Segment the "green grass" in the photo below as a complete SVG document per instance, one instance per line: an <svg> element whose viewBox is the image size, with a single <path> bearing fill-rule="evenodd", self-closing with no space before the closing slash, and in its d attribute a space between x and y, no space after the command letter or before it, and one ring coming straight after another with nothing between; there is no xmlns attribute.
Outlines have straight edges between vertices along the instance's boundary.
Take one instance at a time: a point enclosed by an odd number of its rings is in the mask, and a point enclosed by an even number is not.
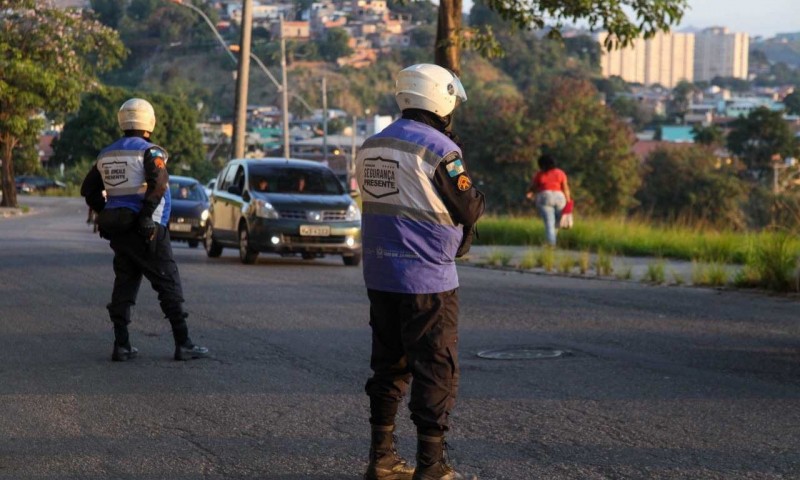
<svg viewBox="0 0 800 480"><path fill-rule="evenodd" d="M537 252L532 249L528 249L523 256L520 262L519 266L521 269L525 269L529 270L535 268L537 263Z"/></svg>
<svg viewBox="0 0 800 480"><path fill-rule="evenodd" d="M598 251L595 264L598 276L609 276L614 272L613 263L613 256L602 249Z"/></svg>
<svg viewBox="0 0 800 480"><path fill-rule="evenodd" d="M590 252L584 249L580 254L578 261L578 267L581 275L586 275L591 265Z"/></svg>
<svg viewBox="0 0 800 480"><path fill-rule="evenodd" d="M487 264L491 266L501 265L504 266L508 266L512 258L512 253L510 252L499 249L492 249L489 253L487 257Z"/></svg>
<svg viewBox="0 0 800 480"><path fill-rule="evenodd" d="M553 271L556 261L554 248L545 247L538 252L536 259L536 266L543 268L547 272Z"/></svg>
<svg viewBox="0 0 800 480"><path fill-rule="evenodd" d="M782 292L800 290L800 284L798 284L798 252L796 248L796 239L783 232L778 232L758 243L751 244L744 267L735 277L734 284L745 287L759 287Z"/></svg>
<svg viewBox="0 0 800 480"><path fill-rule="evenodd" d="M581 218L572 229L558 232L559 247L573 250L612 251L619 255L646 256L691 260L701 258L707 261L744 264L747 260L749 245L768 242L776 233L752 233L708 230L679 225L671 226L659 226L639 220L612 218ZM480 237L478 241L485 245L538 245L544 243L544 229L541 221L533 218L507 217L490 217L481 220L479 225ZM794 238L788 241L787 249L800 252L800 240Z"/></svg>
<svg viewBox="0 0 800 480"><path fill-rule="evenodd" d="M695 285L722 286L727 285L729 281L729 275L725 264L718 262L702 262L696 260L692 262L692 283Z"/></svg>
<svg viewBox="0 0 800 480"><path fill-rule="evenodd" d="M647 269L644 276L644 281L655 284L663 284L665 281L665 262L660 259L656 261L647 265Z"/></svg>
<svg viewBox="0 0 800 480"><path fill-rule="evenodd" d="M569 274L572 270L576 263L575 259L568 253L563 252L558 255L557 260L558 269L559 273L565 274Z"/></svg>
<svg viewBox="0 0 800 480"><path fill-rule="evenodd" d="M627 265L622 267L616 275L616 279L617 278L621 280L631 280L633 276L633 270L631 266Z"/></svg>

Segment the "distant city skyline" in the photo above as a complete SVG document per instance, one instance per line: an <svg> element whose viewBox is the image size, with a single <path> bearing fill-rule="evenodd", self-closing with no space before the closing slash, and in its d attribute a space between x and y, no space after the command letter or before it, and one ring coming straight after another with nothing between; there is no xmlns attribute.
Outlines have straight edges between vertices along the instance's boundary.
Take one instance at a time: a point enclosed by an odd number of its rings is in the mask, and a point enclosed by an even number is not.
<svg viewBox="0 0 800 480"><path fill-rule="evenodd" d="M751 36L773 37L780 33L787 33L800 32L800 0L688 0L689 7L685 12L681 23L672 29L676 31L688 28L701 29L714 26L722 26L727 27L732 31L746 33ZM472 0L463 0L463 10L468 13L473 4Z"/></svg>

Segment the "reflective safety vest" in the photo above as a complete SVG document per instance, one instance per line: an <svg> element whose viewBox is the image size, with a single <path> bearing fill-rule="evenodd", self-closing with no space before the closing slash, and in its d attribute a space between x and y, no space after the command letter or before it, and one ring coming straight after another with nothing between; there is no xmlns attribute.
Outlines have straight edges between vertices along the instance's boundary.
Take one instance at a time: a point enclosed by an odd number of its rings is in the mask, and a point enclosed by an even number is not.
<svg viewBox="0 0 800 480"><path fill-rule="evenodd" d="M101 151L98 157L96 165L102 178L107 195L106 209L117 208L128 208L137 213L141 211L147 187L144 166L144 157L146 150L157 145L139 137L123 137ZM170 191L167 189L152 217L154 222L160 223L165 226L168 224L171 207Z"/></svg>
<svg viewBox="0 0 800 480"><path fill-rule="evenodd" d="M363 272L367 289L401 293L438 293L458 288L455 255L463 235L461 226L455 224L434 185L433 178L437 167L443 159L456 155L461 156L461 151L453 141L432 127L412 120L400 119L365 141L356 157L356 175L362 194L362 228Z"/></svg>

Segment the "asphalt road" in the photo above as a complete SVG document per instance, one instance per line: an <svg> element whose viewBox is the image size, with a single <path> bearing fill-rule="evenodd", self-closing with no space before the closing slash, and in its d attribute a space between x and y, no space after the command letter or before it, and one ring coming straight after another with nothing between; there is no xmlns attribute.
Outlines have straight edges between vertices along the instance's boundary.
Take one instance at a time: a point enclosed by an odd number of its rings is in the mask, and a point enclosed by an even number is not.
<svg viewBox="0 0 800 480"><path fill-rule="evenodd" d="M362 387L369 373L368 304L359 268L343 266L339 258L306 261L262 255L255 266L241 265L235 252L227 249L219 259L207 259L203 250L176 243L174 249L183 279L192 338L214 351L214 360L173 362L168 323L161 316L154 292L144 283L134 313L132 337L141 357L131 363L110 362L111 329L105 308L113 279L110 248L84 224L85 211L80 199L22 197L34 212L0 220L0 479L359 479L366 464L368 445L368 403ZM482 479L751 479L800 478L800 325L798 301L760 294L514 273L460 266L462 309L460 347L462 372L461 389L449 439L454 463ZM477 357L479 351L511 346L564 350L561 358L530 360L490 360ZM400 452L413 459L414 433L405 408L399 419Z"/></svg>

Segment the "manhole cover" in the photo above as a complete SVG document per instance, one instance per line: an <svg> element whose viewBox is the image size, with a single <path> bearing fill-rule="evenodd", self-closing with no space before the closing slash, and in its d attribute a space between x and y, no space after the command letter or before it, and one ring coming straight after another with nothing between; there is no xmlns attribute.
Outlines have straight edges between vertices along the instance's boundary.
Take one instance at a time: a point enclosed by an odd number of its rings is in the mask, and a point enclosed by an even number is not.
<svg viewBox="0 0 800 480"><path fill-rule="evenodd" d="M477 357L488 359L507 360L550 359L560 357L566 353L564 350L536 347L506 347L502 348L481 351L477 353Z"/></svg>

